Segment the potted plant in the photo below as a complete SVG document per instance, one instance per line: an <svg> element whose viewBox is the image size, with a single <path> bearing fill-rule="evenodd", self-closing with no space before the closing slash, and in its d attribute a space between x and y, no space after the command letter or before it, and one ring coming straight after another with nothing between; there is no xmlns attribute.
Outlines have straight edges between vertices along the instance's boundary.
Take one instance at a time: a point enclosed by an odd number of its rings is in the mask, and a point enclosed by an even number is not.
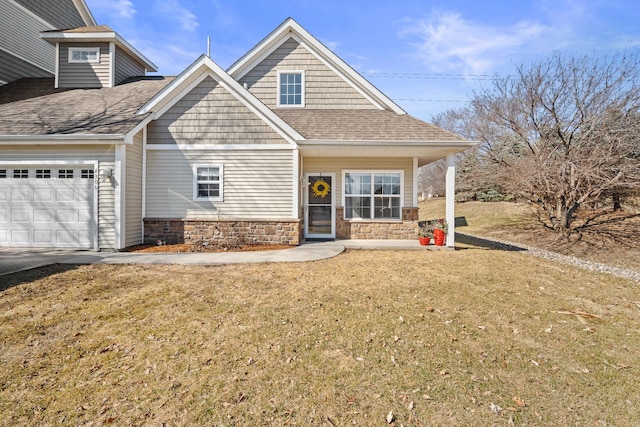
<svg viewBox="0 0 640 427"><path fill-rule="evenodd" d="M448 230L448 225L444 219L439 219L433 222L433 232L434 242L436 246L444 246L445 242L445 236Z"/></svg>
<svg viewBox="0 0 640 427"><path fill-rule="evenodd" d="M429 224L424 224L419 227L419 243L424 246L429 245L431 238L433 238L433 229L431 225Z"/></svg>

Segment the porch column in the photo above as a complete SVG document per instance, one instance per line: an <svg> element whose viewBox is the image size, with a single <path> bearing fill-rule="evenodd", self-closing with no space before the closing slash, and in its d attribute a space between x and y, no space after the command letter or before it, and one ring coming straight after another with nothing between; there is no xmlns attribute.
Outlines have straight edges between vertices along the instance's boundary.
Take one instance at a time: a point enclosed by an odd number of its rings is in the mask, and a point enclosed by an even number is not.
<svg viewBox="0 0 640 427"><path fill-rule="evenodd" d="M445 195L446 205L446 221L448 225L448 231L446 239L446 245L449 247L455 247L455 186L456 164L455 153L448 153L446 157L446 191Z"/></svg>

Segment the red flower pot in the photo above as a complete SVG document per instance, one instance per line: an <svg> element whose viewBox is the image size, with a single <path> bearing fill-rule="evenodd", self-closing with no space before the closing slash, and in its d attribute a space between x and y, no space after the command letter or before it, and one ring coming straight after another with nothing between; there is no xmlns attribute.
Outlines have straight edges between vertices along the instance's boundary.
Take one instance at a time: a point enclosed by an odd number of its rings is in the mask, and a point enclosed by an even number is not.
<svg viewBox="0 0 640 427"><path fill-rule="evenodd" d="M419 243L424 246L429 245L430 241L430 238L428 237L419 237Z"/></svg>
<svg viewBox="0 0 640 427"><path fill-rule="evenodd" d="M434 235L434 242L436 246L444 246L445 242L445 235L444 231L439 229L435 229L433 233Z"/></svg>

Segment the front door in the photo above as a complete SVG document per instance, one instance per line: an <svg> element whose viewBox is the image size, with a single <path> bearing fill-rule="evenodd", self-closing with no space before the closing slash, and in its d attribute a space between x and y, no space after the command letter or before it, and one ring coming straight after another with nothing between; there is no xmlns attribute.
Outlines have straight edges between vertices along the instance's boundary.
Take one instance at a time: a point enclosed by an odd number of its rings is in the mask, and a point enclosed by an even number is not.
<svg viewBox="0 0 640 427"><path fill-rule="evenodd" d="M335 178L334 174L319 174L306 174L306 181L305 210L305 238L310 238L331 239L335 238L335 198L333 188Z"/></svg>

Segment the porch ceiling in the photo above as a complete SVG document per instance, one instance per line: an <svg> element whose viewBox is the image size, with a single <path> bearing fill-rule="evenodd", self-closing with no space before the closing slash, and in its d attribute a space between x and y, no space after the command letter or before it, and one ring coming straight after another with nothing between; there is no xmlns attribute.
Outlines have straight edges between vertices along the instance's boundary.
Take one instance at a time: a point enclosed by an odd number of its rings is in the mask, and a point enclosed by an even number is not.
<svg viewBox="0 0 640 427"><path fill-rule="evenodd" d="M447 153L458 153L476 145L476 142L469 141L459 142L453 142L449 141L443 142L400 141L396 142L385 141L298 141L300 152L304 157L377 157L396 158L401 157L418 158L418 166L422 166L446 157Z"/></svg>

